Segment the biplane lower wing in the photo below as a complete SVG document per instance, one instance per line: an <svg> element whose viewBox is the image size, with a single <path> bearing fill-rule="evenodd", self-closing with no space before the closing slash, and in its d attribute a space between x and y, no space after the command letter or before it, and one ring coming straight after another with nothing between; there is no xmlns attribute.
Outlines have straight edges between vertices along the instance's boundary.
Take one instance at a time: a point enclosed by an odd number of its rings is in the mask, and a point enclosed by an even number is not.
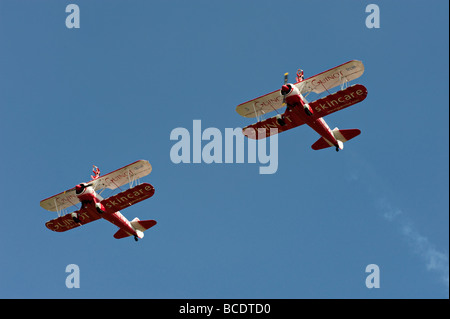
<svg viewBox="0 0 450 319"><path fill-rule="evenodd" d="M100 219L100 215L91 213L85 209L81 209L78 213L78 218L80 221L80 223L76 223L72 217L70 213L65 215L49 221L45 224L47 228L53 231L59 232L63 232L91 222Z"/></svg>
<svg viewBox="0 0 450 319"><path fill-rule="evenodd" d="M356 104L364 100L367 96L367 89L363 85L359 84L355 84L344 89L331 94L325 97L309 103L310 107L312 108L313 114L316 118L324 117L335 112Z"/></svg>
<svg viewBox="0 0 450 319"><path fill-rule="evenodd" d="M249 138L254 139L262 139L291 129L306 124L296 113L299 109L295 109L287 114L285 112L284 119L285 125L281 126L277 120L277 116L275 116L248 126L243 129L243 134Z"/></svg>
<svg viewBox="0 0 450 319"><path fill-rule="evenodd" d="M117 212L137 203L149 198L154 195L155 191L154 187L148 183L143 183L103 200L100 204L103 204L106 210L106 212L111 213Z"/></svg>
<svg viewBox="0 0 450 319"><path fill-rule="evenodd" d="M311 121L313 121L363 101L367 96L367 89L362 85L356 84L317 100L308 104L312 110L313 114L311 117ZM302 108L295 107L283 114L285 125L282 126L277 120L277 116L275 116L248 126L243 129L243 134L252 139L260 139L268 137L272 135L280 133L305 124L299 112L304 112Z"/></svg>

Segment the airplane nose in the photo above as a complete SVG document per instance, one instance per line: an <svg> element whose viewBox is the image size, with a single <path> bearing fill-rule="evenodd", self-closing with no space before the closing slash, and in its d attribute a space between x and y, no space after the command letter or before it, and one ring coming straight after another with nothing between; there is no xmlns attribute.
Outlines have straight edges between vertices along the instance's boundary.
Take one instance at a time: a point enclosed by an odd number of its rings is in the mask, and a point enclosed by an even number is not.
<svg viewBox="0 0 450 319"><path fill-rule="evenodd" d="M76 194L80 194L83 190L84 189L84 185L80 184L78 185L76 185L75 190L76 190Z"/></svg>
<svg viewBox="0 0 450 319"><path fill-rule="evenodd" d="M291 90L290 89L287 85L283 85L281 89L281 90L283 93L287 93Z"/></svg>

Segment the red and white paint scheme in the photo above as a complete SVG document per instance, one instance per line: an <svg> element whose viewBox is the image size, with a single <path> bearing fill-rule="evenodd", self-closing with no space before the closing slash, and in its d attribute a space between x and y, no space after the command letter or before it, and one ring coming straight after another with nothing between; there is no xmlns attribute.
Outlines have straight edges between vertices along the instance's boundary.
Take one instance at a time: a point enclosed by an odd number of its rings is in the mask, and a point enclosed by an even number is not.
<svg viewBox="0 0 450 319"><path fill-rule="evenodd" d="M244 117L258 119L257 123L248 126L243 129L243 134L252 139L259 139L288 130L306 123L322 137L311 146L315 150L334 146L338 152L342 148L344 143L362 133L359 129L340 130L336 128L332 130L322 117L360 102L366 98L367 90L364 86L359 84L348 86L349 82L361 76L365 70L361 61L353 60L303 80L303 70L298 70L295 84L287 83L287 72L285 76L284 85L278 90L241 104L236 107L237 113ZM312 92L319 94L340 85L340 90L334 93L309 103L305 97ZM284 107L287 107L283 113L264 120L260 120L261 116Z"/></svg>
<svg viewBox="0 0 450 319"><path fill-rule="evenodd" d="M86 183L80 183L73 188L61 193L41 201L40 206L47 210L58 212L59 217L46 223L46 227L57 232L63 232L80 226L102 218L116 225L119 229L113 236L118 239L133 235L136 240L144 237L144 231L155 225L157 221L151 220L140 221L137 217L130 221L119 211L151 197L155 191L154 187L147 183L138 183L140 178L151 173L152 168L149 162L144 160L140 160L122 168L100 177L100 171L94 166L94 174L91 181ZM129 184L130 188L103 200L100 193L107 188L113 190L119 188L125 184ZM77 210L69 214L64 214L66 209L81 203L81 207Z"/></svg>

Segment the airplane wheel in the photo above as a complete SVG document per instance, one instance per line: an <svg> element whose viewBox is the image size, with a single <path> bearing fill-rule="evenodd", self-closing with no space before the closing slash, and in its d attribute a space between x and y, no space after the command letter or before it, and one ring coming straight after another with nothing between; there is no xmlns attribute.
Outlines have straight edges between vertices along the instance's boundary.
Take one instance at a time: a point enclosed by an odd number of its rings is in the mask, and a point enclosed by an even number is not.
<svg viewBox="0 0 450 319"><path fill-rule="evenodd" d="M135 234L134 238L137 243L138 239L138 238Z"/></svg>
<svg viewBox="0 0 450 319"><path fill-rule="evenodd" d="M339 152L339 148L340 147L336 146L336 152Z"/></svg>
<svg viewBox="0 0 450 319"><path fill-rule="evenodd" d="M100 207L96 207L96 209L99 214L103 214L104 212Z"/></svg>
<svg viewBox="0 0 450 319"><path fill-rule="evenodd" d="M286 123L283 118L277 118L277 123L281 126L285 126L286 124Z"/></svg>
<svg viewBox="0 0 450 319"><path fill-rule="evenodd" d="M308 116L312 116L312 115L311 111L307 108L304 108L305 112Z"/></svg>
<svg viewBox="0 0 450 319"><path fill-rule="evenodd" d="M73 217L73 221L76 223L81 223L81 222L77 217Z"/></svg>

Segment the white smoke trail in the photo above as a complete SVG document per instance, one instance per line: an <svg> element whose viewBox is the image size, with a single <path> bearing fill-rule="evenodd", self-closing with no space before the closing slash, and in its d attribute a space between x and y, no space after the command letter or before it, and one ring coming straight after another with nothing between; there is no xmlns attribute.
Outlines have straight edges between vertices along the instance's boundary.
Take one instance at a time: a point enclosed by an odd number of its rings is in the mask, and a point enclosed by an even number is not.
<svg viewBox="0 0 450 319"><path fill-rule="evenodd" d="M378 201L378 206L383 216L383 218L390 222L394 222L398 225L401 234L411 248L413 252L421 258L424 262L427 270L436 272L440 277L441 281L449 288L449 259L448 254L438 251L435 246L431 243L427 237L420 234L413 224L402 210L395 208L385 198Z"/></svg>
<svg viewBox="0 0 450 319"><path fill-rule="evenodd" d="M403 210L392 204L392 192L379 193L383 190L389 189L388 184L382 178L367 161L353 152L352 153L355 162L350 169L349 179L352 181L369 180L371 183L363 183L367 191L375 200L375 205L384 219L389 222L394 223L398 226L400 233L410 247L412 252L418 256L424 263L427 270L434 272L439 276L442 283L449 289L449 258L448 254L438 250L429 239L418 231L409 217ZM360 178L361 174L368 175L367 178Z"/></svg>

